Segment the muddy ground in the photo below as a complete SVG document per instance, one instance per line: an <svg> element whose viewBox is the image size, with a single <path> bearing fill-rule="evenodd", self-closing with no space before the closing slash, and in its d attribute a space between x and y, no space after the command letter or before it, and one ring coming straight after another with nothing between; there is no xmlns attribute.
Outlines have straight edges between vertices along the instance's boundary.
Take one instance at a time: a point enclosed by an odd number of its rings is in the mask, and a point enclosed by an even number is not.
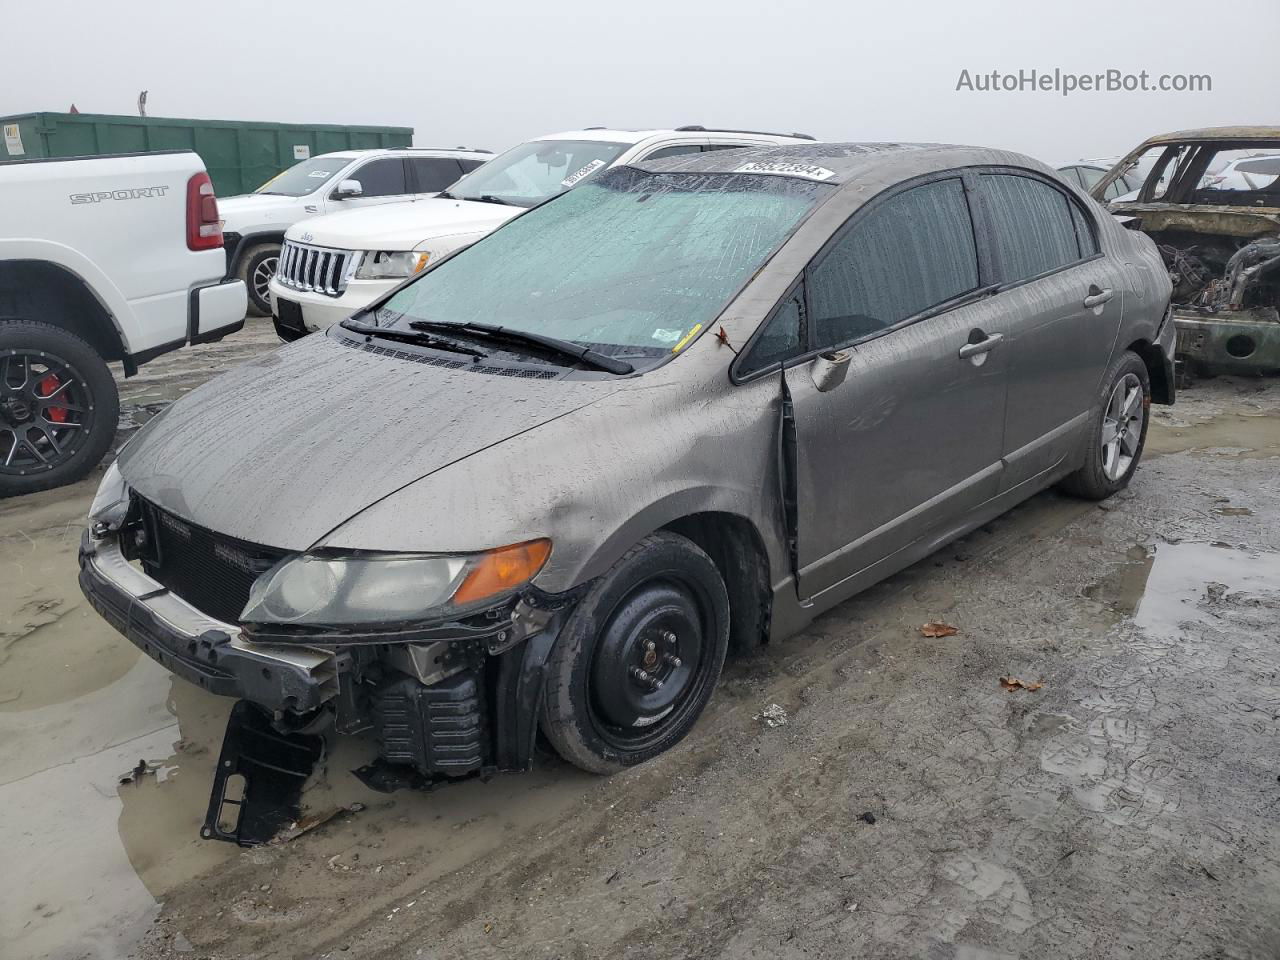
<svg viewBox="0 0 1280 960"><path fill-rule="evenodd" d="M75 588L75 543L96 480L0 505L0 957L749 958L1276 958L1280 948L1280 383L1223 379L1196 383L1172 410L1157 408L1147 458L1131 490L1100 507L1047 493L818 620L809 631L730 667L707 715L677 750L628 774L598 780L543 755L535 772L423 794L375 795L349 775L370 748L343 742L305 794L313 811L358 805L291 843L248 851L197 839L228 704L171 678L98 620ZM272 345L271 333L260 323L233 340L159 360L126 386L126 420L137 422L226 363ZM958 635L926 639L919 626L934 619L956 625ZM757 717L775 703L787 722L771 727ZM1043 686L1005 691L1001 676Z"/></svg>

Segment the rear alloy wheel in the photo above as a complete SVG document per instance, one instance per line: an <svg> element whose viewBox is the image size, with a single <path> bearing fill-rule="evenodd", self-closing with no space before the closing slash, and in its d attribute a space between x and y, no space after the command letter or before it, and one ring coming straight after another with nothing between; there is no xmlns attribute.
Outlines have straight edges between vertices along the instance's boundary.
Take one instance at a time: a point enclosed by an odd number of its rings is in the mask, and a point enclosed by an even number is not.
<svg viewBox="0 0 1280 960"><path fill-rule="evenodd" d="M281 248L279 244L265 243L252 246L241 256L237 270L237 276L246 284L250 310L255 316L271 316L271 303L270 282L277 272Z"/></svg>
<svg viewBox="0 0 1280 960"><path fill-rule="evenodd" d="M687 734L711 697L728 649L729 612L726 588L715 565L703 551L685 537L663 532L646 537L593 585L573 613L557 641L551 657L541 727L558 752L570 762L590 772L609 773L637 764L669 749Z"/></svg>
<svg viewBox="0 0 1280 960"><path fill-rule="evenodd" d="M1135 354L1127 351L1115 360L1103 380L1103 387L1095 407L1096 411L1084 464L1061 485L1069 492L1088 499L1103 500L1127 486L1140 461L1148 428L1151 397L1149 374L1143 361Z"/></svg>
<svg viewBox="0 0 1280 960"><path fill-rule="evenodd" d="M0 323L0 498L47 489L80 479L100 461L114 437L118 418L118 396L113 378L102 359L84 340L64 330L42 323L19 321Z"/></svg>

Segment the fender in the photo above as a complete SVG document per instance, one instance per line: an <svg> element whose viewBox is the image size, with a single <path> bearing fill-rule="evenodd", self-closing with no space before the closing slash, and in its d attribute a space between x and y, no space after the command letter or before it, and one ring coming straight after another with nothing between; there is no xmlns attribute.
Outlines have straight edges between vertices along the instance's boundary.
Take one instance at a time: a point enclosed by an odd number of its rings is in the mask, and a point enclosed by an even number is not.
<svg viewBox="0 0 1280 960"><path fill-rule="evenodd" d="M0 238L0 261L43 261L61 267L81 281L98 301L109 316L126 354L134 352L129 332L125 328L125 321L132 319L133 314L126 299L118 288L94 262L70 246L54 241L35 238Z"/></svg>

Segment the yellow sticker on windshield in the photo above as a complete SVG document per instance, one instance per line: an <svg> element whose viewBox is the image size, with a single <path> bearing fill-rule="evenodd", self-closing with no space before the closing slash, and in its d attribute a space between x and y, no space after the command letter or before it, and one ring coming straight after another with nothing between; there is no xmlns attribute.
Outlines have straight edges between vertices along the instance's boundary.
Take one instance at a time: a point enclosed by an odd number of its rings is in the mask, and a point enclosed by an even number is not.
<svg viewBox="0 0 1280 960"><path fill-rule="evenodd" d="M693 327L672 349L672 353L677 353L693 338L702 327L702 323L696 323Z"/></svg>

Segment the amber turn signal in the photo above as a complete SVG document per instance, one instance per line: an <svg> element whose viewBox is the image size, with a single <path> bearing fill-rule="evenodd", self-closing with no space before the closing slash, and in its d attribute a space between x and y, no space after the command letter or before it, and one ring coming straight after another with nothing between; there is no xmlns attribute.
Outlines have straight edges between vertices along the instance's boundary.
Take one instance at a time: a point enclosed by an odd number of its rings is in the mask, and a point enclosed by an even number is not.
<svg viewBox="0 0 1280 960"><path fill-rule="evenodd" d="M540 539L495 549L487 552L478 558L452 598L453 605L462 607L512 591L531 580L542 568L551 552L551 540Z"/></svg>

